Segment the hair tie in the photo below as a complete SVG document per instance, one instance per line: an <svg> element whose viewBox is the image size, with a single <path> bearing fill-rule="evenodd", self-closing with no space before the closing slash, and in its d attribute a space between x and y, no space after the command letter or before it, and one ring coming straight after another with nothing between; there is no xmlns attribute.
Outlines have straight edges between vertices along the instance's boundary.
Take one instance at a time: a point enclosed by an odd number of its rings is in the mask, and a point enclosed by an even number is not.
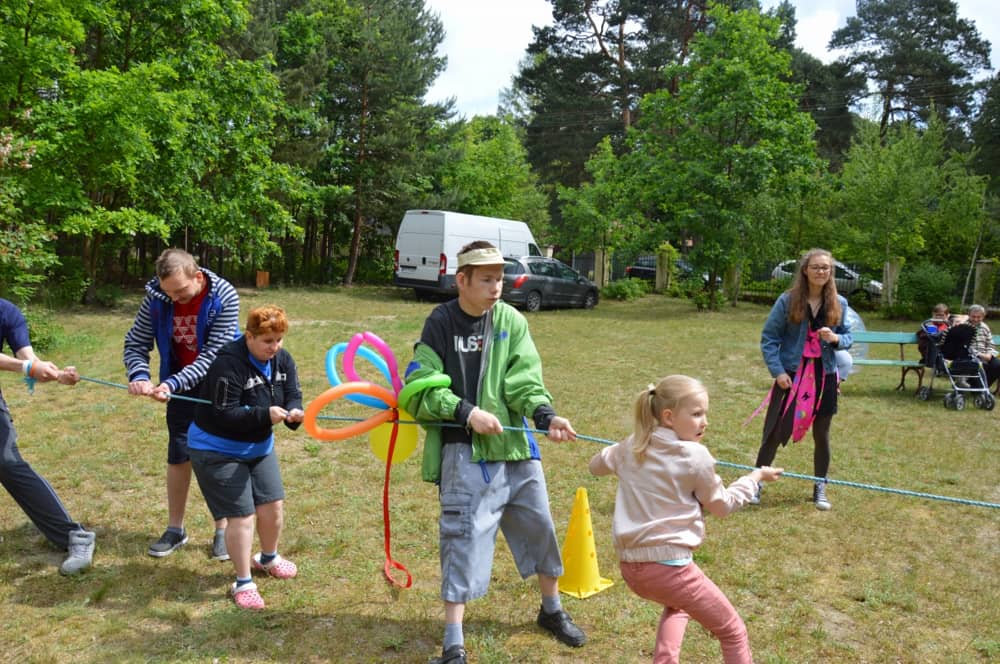
<svg viewBox="0 0 1000 664"><path fill-rule="evenodd" d="M647 385L648 393L650 396L654 396L656 391L656 386L651 383Z"/></svg>

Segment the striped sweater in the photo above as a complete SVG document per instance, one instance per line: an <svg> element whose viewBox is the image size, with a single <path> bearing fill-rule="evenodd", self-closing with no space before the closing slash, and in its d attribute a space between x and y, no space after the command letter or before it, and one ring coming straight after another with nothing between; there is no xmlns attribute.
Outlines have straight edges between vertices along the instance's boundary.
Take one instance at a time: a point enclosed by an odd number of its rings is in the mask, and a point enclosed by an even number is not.
<svg viewBox="0 0 1000 664"><path fill-rule="evenodd" d="M172 392L190 391L202 381L220 348L239 335L239 297L235 288L227 281L205 268L200 268L206 278L207 293L199 311L197 325L198 356L194 362L184 367L174 367L176 360L172 345L173 325L173 302L161 289L157 277L146 283L146 294L131 328L125 336L123 358L129 382L151 379L150 354L155 343L160 354L159 382L168 384Z"/></svg>

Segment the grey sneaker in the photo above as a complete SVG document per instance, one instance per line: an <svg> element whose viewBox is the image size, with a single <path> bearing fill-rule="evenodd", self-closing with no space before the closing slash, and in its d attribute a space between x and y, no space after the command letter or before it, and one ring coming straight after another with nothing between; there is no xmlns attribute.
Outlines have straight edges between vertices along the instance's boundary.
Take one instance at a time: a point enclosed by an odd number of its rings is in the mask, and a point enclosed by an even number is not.
<svg viewBox="0 0 1000 664"><path fill-rule="evenodd" d="M227 561L231 559L228 553L225 538L225 532L220 533L216 533L213 538L211 553L211 559L219 561Z"/></svg>
<svg viewBox="0 0 1000 664"><path fill-rule="evenodd" d="M160 538L149 547L148 554L154 557L164 557L169 555L188 542L188 537L186 533L182 534L177 534L167 529Z"/></svg>
<svg viewBox="0 0 1000 664"><path fill-rule="evenodd" d="M756 505L760 504L761 500L761 494L763 487L763 482L758 482L755 491L751 497L750 504Z"/></svg>
<svg viewBox="0 0 1000 664"><path fill-rule="evenodd" d="M823 511L827 511L831 509L831 504L827 498L825 490L827 482L823 481L824 482L816 482L814 486L813 501L817 509Z"/></svg>
<svg viewBox="0 0 1000 664"><path fill-rule="evenodd" d="M69 532L68 556L60 566L60 573L64 575L74 575L90 567L92 563L93 554L95 549L95 533L84 530L74 530Z"/></svg>

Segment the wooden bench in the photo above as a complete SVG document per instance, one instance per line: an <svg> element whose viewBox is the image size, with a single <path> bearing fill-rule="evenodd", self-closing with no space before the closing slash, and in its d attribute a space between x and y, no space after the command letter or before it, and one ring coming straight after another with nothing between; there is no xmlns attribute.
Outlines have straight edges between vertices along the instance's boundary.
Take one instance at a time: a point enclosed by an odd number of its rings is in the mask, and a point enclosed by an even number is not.
<svg viewBox="0 0 1000 664"><path fill-rule="evenodd" d="M905 354L905 347L909 345L916 346L918 342L917 333L905 332L867 331L852 332L853 343L884 344L897 344L899 348L899 359L888 359L854 358L853 363L857 365L880 366L895 366L901 368L901 382L896 386L896 390L904 390L907 374L911 371L916 372L918 379L917 392L922 385L924 371L927 367L919 360L907 360ZM993 335L992 340L995 347L1000 348L1000 335ZM998 381L993 393L1000 393L1000 381Z"/></svg>
<svg viewBox="0 0 1000 664"><path fill-rule="evenodd" d="M914 371L918 378L918 391L922 385L924 371L927 367L919 360L907 360L905 354L905 346L910 345L916 346L918 340L915 332L854 331L852 335L854 344L864 343L871 344L897 344L899 348L899 359L888 359L854 358L852 362L856 365L881 366L893 366L901 368L901 382L896 386L896 390L904 390L906 377L910 371Z"/></svg>

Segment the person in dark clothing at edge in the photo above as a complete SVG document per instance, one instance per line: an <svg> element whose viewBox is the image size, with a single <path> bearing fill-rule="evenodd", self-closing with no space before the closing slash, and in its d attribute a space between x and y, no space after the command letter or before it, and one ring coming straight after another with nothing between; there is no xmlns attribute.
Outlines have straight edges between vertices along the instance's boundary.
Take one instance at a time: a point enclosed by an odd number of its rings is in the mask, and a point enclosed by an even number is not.
<svg viewBox="0 0 1000 664"><path fill-rule="evenodd" d="M573 440L577 436L568 419L556 415L542 380L541 363L523 315L501 300L504 260L500 251L487 241L471 242L459 251L456 279L459 298L437 306L428 317L405 377L408 384L424 379L429 384L400 404L420 422L457 423L464 427L427 426L422 472L424 480L438 483L440 503L439 538L445 625L442 657L431 660L435 664L462 664L466 661L463 628L465 604L486 594L491 574L497 528L501 528L522 578L538 574L542 605L537 617L538 625L569 646L583 646L587 637L562 608L557 583L563 567L550 508L538 444L532 435L504 427L527 428L526 416L554 442Z"/></svg>
<svg viewBox="0 0 1000 664"><path fill-rule="evenodd" d="M74 575L90 567L95 547L95 534L71 518L55 491L22 457L17 445L17 435L7 404L0 391L0 482L42 534L55 546L70 553L60 566L60 574ZM17 306L5 299L0 299L0 351L5 342L13 353L13 357L0 352L0 369L22 374L31 387L34 381L45 382L55 381L65 385L74 385L81 379L75 367L66 367L60 370L54 363L38 359L31 345L26 319Z"/></svg>

